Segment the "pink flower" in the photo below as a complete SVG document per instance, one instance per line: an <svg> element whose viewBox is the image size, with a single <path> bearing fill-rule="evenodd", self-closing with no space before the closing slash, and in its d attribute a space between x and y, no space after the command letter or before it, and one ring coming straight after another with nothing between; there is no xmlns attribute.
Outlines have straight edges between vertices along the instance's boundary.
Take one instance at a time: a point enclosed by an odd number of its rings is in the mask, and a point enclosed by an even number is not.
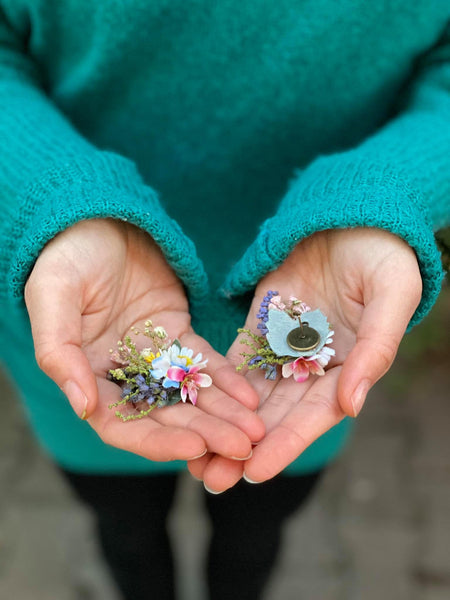
<svg viewBox="0 0 450 600"><path fill-rule="evenodd" d="M276 295L271 298L268 307L269 311L271 309L279 310L280 311L284 311L286 307L287 306L283 303L280 295Z"/></svg>
<svg viewBox="0 0 450 600"><path fill-rule="evenodd" d="M177 366L170 367L167 372L167 376L170 380L179 382L181 389L181 398L184 403L188 397L194 406L197 400L197 390L201 387L209 387L212 383L212 378L208 375L197 372L204 366L204 363L191 365L188 370Z"/></svg>
<svg viewBox="0 0 450 600"><path fill-rule="evenodd" d="M303 302L301 302L296 298L294 296L290 296L289 301L288 307L292 312L293 315L300 315L311 310L311 309L308 305Z"/></svg>
<svg viewBox="0 0 450 600"><path fill-rule="evenodd" d="M295 382L303 382L307 380L309 376L309 374L324 375L324 370L318 361L316 356L314 357L306 358L300 357L293 361L286 363L282 366L282 374L285 379L293 375Z"/></svg>

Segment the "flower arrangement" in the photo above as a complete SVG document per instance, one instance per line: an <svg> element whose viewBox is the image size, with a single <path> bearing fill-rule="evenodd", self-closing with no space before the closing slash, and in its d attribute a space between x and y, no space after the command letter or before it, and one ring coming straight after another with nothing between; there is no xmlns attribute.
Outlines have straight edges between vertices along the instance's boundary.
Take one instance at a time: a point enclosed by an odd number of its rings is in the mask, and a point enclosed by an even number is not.
<svg viewBox="0 0 450 600"><path fill-rule="evenodd" d="M334 334L326 318L320 310L313 310L303 302L292 296L287 301L283 301L277 291L269 290L264 297L257 312L259 335L248 329L238 329L239 333L245 334L245 338L241 339L241 343L247 345L251 351L240 353L244 360L236 369L240 370L246 366L249 370L260 369L264 371L266 379L275 380L277 376L277 369L280 365L282 377L287 378L292 376L296 382L302 382L307 380L310 374L321 376L325 374L325 368L336 351L328 346L332 343ZM308 343L294 347L290 341L290 334L294 333L306 339L306 330L311 334L314 340L308 349Z"/></svg>
<svg viewBox="0 0 450 600"><path fill-rule="evenodd" d="M207 365L207 359L203 360L201 352L195 356L193 350L182 346L179 340L171 341L163 327L153 327L152 321L146 321L143 334L151 340L151 346L139 351L129 335L117 343L117 349L110 351L112 361L122 366L109 370L107 378L122 387L121 400L109 406L114 409L119 406L127 406L132 409L126 414L116 410L116 415L124 421L139 419L147 415L156 408L160 408L189 400L192 404L196 405L199 387L209 387L213 382L209 375L199 372ZM132 333L136 335L142 332L132 327Z"/></svg>

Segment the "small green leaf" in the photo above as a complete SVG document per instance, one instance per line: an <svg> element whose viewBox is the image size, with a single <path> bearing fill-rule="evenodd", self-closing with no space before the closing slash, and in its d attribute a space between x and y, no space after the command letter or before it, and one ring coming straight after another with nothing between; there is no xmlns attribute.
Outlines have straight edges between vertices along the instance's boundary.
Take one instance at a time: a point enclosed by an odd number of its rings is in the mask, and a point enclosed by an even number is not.
<svg viewBox="0 0 450 600"><path fill-rule="evenodd" d="M167 406L171 406L176 404L181 401L181 393L179 389L177 389L169 395L169 400L168 398Z"/></svg>
<svg viewBox="0 0 450 600"><path fill-rule="evenodd" d="M172 346L173 345L177 346L180 351L182 347L180 341L177 339L176 339L172 342Z"/></svg>

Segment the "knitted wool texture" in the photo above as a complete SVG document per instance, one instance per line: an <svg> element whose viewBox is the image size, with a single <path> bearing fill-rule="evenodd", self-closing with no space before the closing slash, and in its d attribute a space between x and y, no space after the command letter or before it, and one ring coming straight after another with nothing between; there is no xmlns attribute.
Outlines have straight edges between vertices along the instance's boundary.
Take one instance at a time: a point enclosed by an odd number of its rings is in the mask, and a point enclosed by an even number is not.
<svg viewBox="0 0 450 600"><path fill-rule="evenodd" d="M392 0L375 6L361 0L305 2L243 0L236 2L117 0L0 0L0 245L1 346L5 348L12 335L17 342L8 353L9 369L20 385L35 432L57 461L79 471L144 471L167 468L103 446L86 424L78 422L54 385L37 369L23 299L25 281L41 249L55 234L82 219L108 216L129 221L151 233L189 292L195 328L224 353L248 309L248 294L263 275L278 266L301 239L321 229L364 226L381 227L404 238L416 250L424 285L423 297L410 325L418 322L432 306L440 289L441 267L432 232L450 222L450 10L446 1L408 3ZM302 472L319 468L338 452L349 426L345 422L311 447L292 468ZM29 376L23 381L23 362L28 364Z"/></svg>

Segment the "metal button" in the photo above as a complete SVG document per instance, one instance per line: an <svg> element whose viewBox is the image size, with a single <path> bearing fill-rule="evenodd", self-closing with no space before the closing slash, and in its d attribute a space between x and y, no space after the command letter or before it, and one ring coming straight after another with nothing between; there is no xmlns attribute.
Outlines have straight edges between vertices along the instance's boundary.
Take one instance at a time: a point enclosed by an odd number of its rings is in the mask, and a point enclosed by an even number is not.
<svg viewBox="0 0 450 600"><path fill-rule="evenodd" d="M300 352L312 350L318 346L320 341L320 335L314 328L310 327L307 322L303 322L298 328L290 331L286 339L289 346L293 349Z"/></svg>

